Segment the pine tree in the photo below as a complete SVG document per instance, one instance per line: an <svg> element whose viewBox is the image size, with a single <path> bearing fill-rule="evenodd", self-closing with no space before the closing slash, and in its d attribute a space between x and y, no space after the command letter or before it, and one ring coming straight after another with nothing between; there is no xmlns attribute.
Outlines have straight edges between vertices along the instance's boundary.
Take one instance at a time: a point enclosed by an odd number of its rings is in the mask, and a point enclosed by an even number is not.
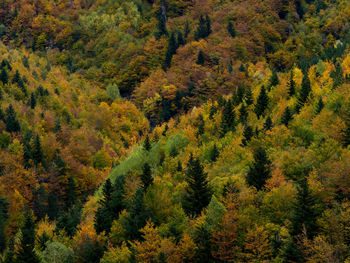
<svg viewBox="0 0 350 263"><path fill-rule="evenodd" d="M242 62L239 68L240 73L241 72L245 72L246 70L244 65L243 64Z"/></svg>
<svg viewBox="0 0 350 263"><path fill-rule="evenodd" d="M347 148L350 144L350 123L348 120L346 123L346 126L342 133L342 143L343 147Z"/></svg>
<svg viewBox="0 0 350 263"><path fill-rule="evenodd" d="M149 164L147 163L145 163L142 170L144 170L143 171L140 177L143 185L144 190L146 191L149 186L153 184L153 179L151 171L151 168Z"/></svg>
<svg viewBox="0 0 350 263"><path fill-rule="evenodd" d="M16 258L16 263L40 263L40 260L38 256L35 251L35 225L31 214L29 210L27 210L25 214L25 219L24 224L21 229L22 235L19 247Z"/></svg>
<svg viewBox="0 0 350 263"><path fill-rule="evenodd" d="M253 104L253 97L252 92L250 87L247 87L245 95L245 102L248 106Z"/></svg>
<svg viewBox="0 0 350 263"><path fill-rule="evenodd" d="M57 220L55 232L59 232L60 230L64 230L69 237L73 237L77 231L77 227L81 221L82 207L80 203L76 202L76 204L70 208L70 209L63 213L61 213Z"/></svg>
<svg viewBox="0 0 350 263"><path fill-rule="evenodd" d="M309 78L307 73L305 73L302 80L302 84L298 99L298 103L296 109L297 112L301 111L300 110L307 101L308 98L311 91L311 86Z"/></svg>
<svg viewBox="0 0 350 263"><path fill-rule="evenodd" d="M207 14L205 19L202 14L199 19L199 23L197 29L195 33L195 40L198 41L199 39L208 37L211 33L211 24L210 19L208 15Z"/></svg>
<svg viewBox="0 0 350 263"><path fill-rule="evenodd" d="M9 243L6 255L4 260L3 263L16 263L15 257L14 246L14 238L11 238L9 242Z"/></svg>
<svg viewBox="0 0 350 263"><path fill-rule="evenodd" d="M206 37L210 35L212 33L211 26L211 21L208 15L206 15L205 26L206 24Z"/></svg>
<svg viewBox="0 0 350 263"><path fill-rule="evenodd" d="M315 114L316 115L317 115L321 112L324 107L323 99L322 96L320 96L318 101L316 105Z"/></svg>
<svg viewBox="0 0 350 263"><path fill-rule="evenodd" d="M1 71L0 76L0 80L3 84L7 84L9 79L8 74L5 68L2 68Z"/></svg>
<svg viewBox="0 0 350 263"><path fill-rule="evenodd" d="M5 119L6 129L8 132L19 132L20 130L20 125L17 119L16 114L13 108L12 104L10 104L8 108L6 110L6 115Z"/></svg>
<svg viewBox="0 0 350 263"><path fill-rule="evenodd" d="M47 213L50 220L55 220L57 218L59 211L58 200L56 195L52 190L49 194L48 199L48 208Z"/></svg>
<svg viewBox="0 0 350 263"><path fill-rule="evenodd" d="M18 84L20 82L21 78L20 74L18 70L17 69L12 79L12 83L17 83Z"/></svg>
<svg viewBox="0 0 350 263"><path fill-rule="evenodd" d="M173 55L176 54L177 46L178 45L175 37L175 33L173 31L170 36L168 41L168 45L166 53L166 55L164 63L164 69L170 68Z"/></svg>
<svg viewBox="0 0 350 263"><path fill-rule="evenodd" d="M253 130L251 126L247 125L244 128L243 135L244 139L243 137L242 142L243 146L246 146L248 142L250 142L252 137L253 137L254 133L253 135Z"/></svg>
<svg viewBox="0 0 350 263"><path fill-rule="evenodd" d="M215 143L214 145L210 152L210 161L212 162L216 162L216 161L219 156L219 151Z"/></svg>
<svg viewBox="0 0 350 263"><path fill-rule="evenodd" d="M288 106L287 106L283 114L281 119L281 123L284 124L287 128L289 123L293 118L293 116Z"/></svg>
<svg viewBox="0 0 350 263"><path fill-rule="evenodd" d="M201 113L199 116L199 122L198 129L196 133L197 139L200 135L201 137L205 132L205 123L203 117L203 116Z"/></svg>
<svg viewBox="0 0 350 263"><path fill-rule="evenodd" d="M178 160L177 166L177 170L178 172L182 172L183 168L182 170L182 164L180 160Z"/></svg>
<svg viewBox="0 0 350 263"><path fill-rule="evenodd" d="M104 184L102 190L103 197L99 200L99 206L96 212L94 220L94 225L95 229L98 234L104 231L108 233L111 227L113 219L113 215L111 214L110 207L110 203L112 199L113 187L112 183L111 183L110 179L107 179Z"/></svg>
<svg viewBox="0 0 350 263"><path fill-rule="evenodd" d="M295 92L295 87L296 85L294 79L294 70L292 69L290 73L289 87L288 92L288 96L290 97L294 96L296 91Z"/></svg>
<svg viewBox="0 0 350 263"><path fill-rule="evenodd" d="M255 112L258 118L259 118L264 115L264 113L266 109L268 106L269 102L269 98L267 94L264 86L262 86L260 93L258 97L257 102L255 106Z"/></svg>
<svg viewBox="0 0 350 263"><path fill-rule="evenodd" d="M254 161L252 165L250 165L248 173L246 178L247 182L250 186L254 186L257 190L261 190L263 187L266 181L271 175L271 163L267 156L266 151L262 148L260 147L255 150L254 155Z"/></svg>
<svg viewBox="0 0 350 263"><path fill-rule="evenodd" d="M68 209L70 208L76 203L77 199L76 192L76 188L73 176L71 174L68 179L68 183L66 191L66 206Z"/></svg>
<svg viewBox="0 0 350 263"><path fill-rule="evenodd" d="M126 236L128 240L131 240L140 239L141 235L141 233L139 230L145 226L148 218L149 218L148 213L145 207L143 199L144 195L144 193L143 189L139 188L138 188L133 197L130 203L128 209L127 207L128 214L125 221L123 222L124 224L124 228L126 232Z"/></svg>
<svg viewBox="0 0 350 263"><path fill-rule="evenodd" d="M6 222L9 217L8 213L9 205L9 204L6 199L0 197L0 254L2 254L6 247L6 236L4 230L5 230Z"/></svg>
<svg viewBox="0 0 350 263"><path fill-rule="evenodd" d="M151 145L150 140L148 135L147 135L143 145L143 149L146 151L150 151L151 149Z"/></svg>
<svg viewBox="0 0 350 263"><path fill-rule="evenodd" d="M271 129L273 126L272 120L271 120L270 116L268 116L265 121L264 125L264 129L267 130L271 130Z"/></svg>
<svg viewBox="0 0 350 263"><path fill-rule="evenodd" d="M222 113L221 128L221 136L223 137L227 132L232 131L235 129L235 112L233 108L231 100L230 100L226 102Z"/></svg>
<svg viewBox="0 0 350 263"><path fill-rule="evenodd" d="M294 236L301 235L305 227L307 238L313 238L317 233L318 228L316 223L317 217L319 213L315 207L316 203L316 199L311 193L306 178L302 178L298 183L296 201L294 205L294 210L293 214L291 218L292 226L291 234Z"/></svg>
<svg viewBox="0 0 350 263"><path fill-rule="evenodd" d="M277 86L280 82L276 71L273 71L273 73L269 81L270 83L270 87Z"/></svg>
<svg viewBox="0 0 350 263"><path fill-rule="evenodd" d="M190 28L188 20L186 20L184 32L184 38L187 38L190 32Z"/></svg>
<svg viewBox="0 0 350 263"><path fill-rule="evenodd" d="M235 37L236 36L236 32L233 25L231 21L229 21L227 28L228 32L230 33L231 37Z"/></svg>
<svg viewBox="0 0 350 263"><path fill-rule="evenodd" d="M169 34L168 33L166 27L166 18L163 14L161 9L160 11L159 9L157 17L158 21L158 26L157 24L158 29L156 34L156 38L159 39L161 36Z"/></svg>
<svg viewBox="0 0 350 263"><path fill-rule="evenodd" d="M180 30L178 30L177 35L177 44L178 46L182 46L185 45L185 41L182 33Z"/></svg>
<svg viewBox="0 0 350 263"><path fill-rule="evenodd" d="M43 155L41 147L40 139L38 135L37 135L34 142L33 153L33 160L36 166L37 165L40 163L43 163Z"/></svg>
<svg viewBox="0 0 350 263"><path fill-rule="evenodd" d="M201 49L198 54L198 57L196 63L199 65L204 65L205 60L204 55L204 53Z"/></svg>
<svg viewBox="0 0 350 263"><path fill-rule="evenodd" d="M244 103L243 102L239 110L239 119L242 124L245 124L247 122L248 116L248 112L246 107Z"/></svg>
<svg viewBox="0 0 350 263"><path fill-rule="evenodd" d="M31 109L34 109L36 106L36 99L34 93L31 93L30 102Z"/></svg>
<svg viewBox="0 0 350 263"><path fill-rule="evenodd" d="M186 213L193 216L197 216L201 213L202 209L206 207L209 203L211 199L211 191L209 187L208 182L207 175L204 173L202 165L200 163L199 159L194 159L192 155L191 156L188 165L186 173L186 180L188 184L186 191L186 195L184 199L183 206Z"/></svg>
<svg viewBox="0 0 350 263"><path fill-rule="evenodd" d="M39 220L43 219L47 213L47 195L44 186L41 184L38 188L33 191L33 210L35 217Z"/></svg>

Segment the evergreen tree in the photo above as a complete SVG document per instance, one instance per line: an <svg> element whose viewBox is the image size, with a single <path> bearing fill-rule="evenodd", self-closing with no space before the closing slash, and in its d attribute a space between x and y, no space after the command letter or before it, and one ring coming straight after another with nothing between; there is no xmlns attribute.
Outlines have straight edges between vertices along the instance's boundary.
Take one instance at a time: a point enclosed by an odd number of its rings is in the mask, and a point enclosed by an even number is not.
<svg viewBox="0 0 350 263"><path fill-rule="evenodd" d="M94 225L95 229L98 234L104 231L108 233L111 227L113 219L113 215L111 214L110 207L110 203L112 199L113 187L111 182L110 179L107 179L103 186L102 192L103 196L102 197L99 201L99 206L96 212L94 220Z"/></svg>
<svg viewBox="0 0 350 263"><path fill-rule="evenodd" d="M18 84L20 82L21 78L20 74L18 70L17 69L12 79L12 83L17 83Z"/></svg>
<svg viewBox="0 0 350 263"><path fill-rule="evenodd" d="M260 93L258 97L257 102L255 106L255 112L258 118L259 118L264 115L264 113L266 109L268 106L269 102L269 98L267 94L264 86L262 86Z"/></svg>
<svg viewBox="0 0 350 263"><path fill-rule="evenodd" d="M173 55L176 54L177 46L178 48L174 32L172 32L169 38L168 43L164 65L164 69L170 68Z"/></svg>
<svg viewBox="0 0 350 263"><path fill-rule="evenodd" d="M322 96L320 96L318 101L316 105L315 114L316 115L317 115L321 112L324 107L323 99Z"/></svg>
<svg viewBox="0 0 350 263"><path fill-rule="evenodd" d="M243 64L242 62L239 68L240 73L241 72L245 72L246 70Z"/></svg>
<svg viewBox="0 0 350 263"><path fill-rule="evenodd" d="M294 210L293 214L291 218L292 226L291 235L296 236L303 233L303 229L305 228L307 237L311 239L317 234L318 227L316 221L319 213L315 207L316 203L316 200L309 190L309 186L305 177L298 182L296 201L294 205Z"/></svg>
<svg viewBox="0 0 350 263"><path fill-rule="evenodd" d="M36 166L37 165L40 163L43 163L43 155L41 147L40 139L38 135L37 135L34 142L33 153L33 160Z"/></svg>
<svg viewBox="0 0 350 263"><path fill-rule="evenodd" d="M41 184L38 188L33 191L33 210L34 214L38 220L40 220L44 218L47 213L47 203L46 205L47 199L47 195L44 186Z"/></svg>
<svg viewBox="0 0 350 263"><path fill-rule="evenodd" d="M9 243L6 255L4 260L3 263L16 263L15 257L14 246L14 240L12 237L9 242Z"/></svg>
<svg viewBox="0 0 350 263"><path fill-rule="evenodd" d="M205 123L203 117L203 116L201 113L199 116L199 122L198 129L196 133L197 139L200 135L201 137L205 132Z"/></svg>
<svg viewBox="0 0 350 263"><path fill-rule="evenodd" d="M146 191L149 186L153 184L153 176L152 178L151 168L149 164L147 163L145 163L142 170L144 170L143 171L141 175L141 179L143 186L144 190Z"/></svg>
<svg viewBox="0 0 350 263"><path fill-rule="evenodd" d="M290 97L294 96L296 91L295 92L295 87L296 85L294 79L294 70L292 69L290 73L289 87L288 92L289 97Z"/></svg>
<svg viewBox="0 0 350 263"><path fill-rule="evenodd" d="M308 98L311 91L311 86L309 78L307 73L305 73L302 80L302 84L298 99L298 103L296 109L297 112L301 111L300 110L307 101Z"/></svg>
<svg viewBox="0 0 350 263"><path fill-rule="evenodd" d="M212 162L216 162L216 161L219 156L219 152L217 147L215 143L214 145L210 152L210 161Z"/></svg>
<svg viewBox="0 0 350 263"><path fill-rule="evenodd" d="M182 46L185 45L185 41L182 33L180 30L178 30L177 35L177 44L178 46Z"/></svg>
<svg viewBox="0 0 350 263"><path fill-rule="evenodd" d="M188 184L186 191L186 195L183 203L183 207L186 213L193 216L197 216L201 213L202 209L206 207L209 203L211 199L211 191L209 187L208 182L207 175L204 173L202 165L200 163L199 159L194 159L192 155L191 156L188 165L186 173L186 180Z"/></svg>
<svg viewBox="0 0 350 263"><path fill-rule="evenodd" d="M59 211L58 201L57 198L56 194L52 191L49 193L48 200L48 208L47 213L50 220L55 220L57 218Z"/></svg>
<svg viewBox="0 0 350 263"><path fill-rule="evenodd" d="M10 104L8 108L6 110L6 115L5 119L6 129L8 132L19 132L20 130L20 125L17 119L16 114L13 108L12 104Z"/></svg>
<svg viewBox="0 0 350 263"><path fill-rule="evenodd" d="M36 253L35 250L35 225L31 214L29 210L27 210L25 214L24 224L21 229L22 236L16 258L16 263L40 263L40 259Z"/></svg>
<svg viewBox="0 0 350 263"><path fill-rule="evenodd" d="M148 218L149 218L148 213L145 207L143 199L144 195L144 193L143 189L139 188L138 188L133 197L127 209L128 213L124 222L124 228L126 232L126 236L128 240L131 240L140 239L141 235L140 231L139 230L145 226Z"/></svg>
<svg viewBox="0 0 350 263"><path fill-rule="evenodd" d="M204 65L205 60L204 55L204 53L201 49L198 54L198 57L196 63L199 65Z"/></svg>
<svg viewBox="0 0 350 263"><path fill-rule="evenodd" d="M168 33L166 27L166 17L163 15L162 10L159 10L157 15L158 23L157 27L158 29L156 34L156 38L159 39L161 36L169 34Z"/></svg>
<svg viewBox="0 0 350 263"><path fill-rule="evenodd" d="M247 125L244 128L243 135L244 139L243 137L242 142L243 146L246 146L248 142L250 142L252 137L253 137L254 133L253 135L253 130L251 126Z"/></svg>
<svg viewBox="0 0 350 263"><path fill-rule="evenodd" d="M233 24L230 20L227 27L228 32L230 33L231 37L235 37L236 36L236 32L234 28Z"/></svg>
<svg viewBox="0 0 350 263"><path fill-rule="evenodd" d="M6 199L0 197L0 254L2 254L6 247L6 238L4 230L5 230L6 222L9 217L8 213L9 205L9 204Z"/></svg>
<svg viewBox="0 0 350 263"><path fill-rule="evenodd" d="M247 87L245 95L245 102L248 106L253 104L253 97L252 92L250 87Z"/></svg>
<svg viewBox="0 0 350 263"><path fill-rule="evenodd" d="M244 103L243 102L239 110L239 119L242 124L245 124L247 122L248 116L248 112L246 107Z"/></svg>
<svg viewBox="0 0 350 263"><path fill-rule="evenodd" d="M76 202L77 201L76 190L74 179L72 175L68 177L68 183L66 191L66 206L68 209L72 207Z"/></svg>
<svg viewBox="0 0 350 263"><path fill-rule="evenodd" d="M150 151L151 149L151 145L150 140L148 135L147 135L143 145L144 150L146 151Z"/></svg>
<svg viewBox="0 0 350 263"><path fill-rule="evenodd" d="M261 190L263 187L266 181L271 175L271 163L267 156L266 151L262 148L260 147L255 150L254 155L254 161L252 165L250 165L246 179L248 184L251 186L254 186L257 190Z"/></svg>
<svg viewBox="0 0 350 263"><path fill-rule="evenodd" d="M60 230L64 230L69 237L70 237L74 236L77 230L77 226L78 226L81 220L82 208L81 204L77 203L73 206L67 211L61 214L60 215L57 220L55 232L59 232Z"/></svg>
<svg viewBox="0 0 350 263"><path fill-rule="evenodd" d="M33 110L36 106L36 99L34 93L31 93L30 101L30 105Z"/></svg>
<svg viewBox="0 0 350 263"><path fill-rule="evenodd" d="M216 114L218 109L217 108L215 105L212 105L210 109L209 115L209 119L212 120L214 115L215 114Z"/></svg>
<svg viewBox="0 0 350 263"><path fill-rule="evenodd" d="M180 160L178 160L177 166L177 170L178 172L182 172L182 164Z"/></svg>
<svg viewBox="0 0 350 263"><path fill-rule="evenodd" d="M283 114L281 119L281 123L284 124L287 128L289 123L293 118L293 116L288 106L287 106Z"/></svg>
<svg viewBox="0 0 350 263"><path fill-rule="evenodd" d="M8 74L5 68L3 67L1 70L0 76L0 80L3 84L7 84L9 79Z"/></svg>
<svg viewBox="0 0 350 263"><path fill-rule="evenodd" d="M276 71L273 71L273 73L269 81L270 83L270 87L277 86L280 82Z"/></svg>
<svg viewBox="0 0 350 263"><path fill-rule="evenodd" d="M342 133L342 143L343 147L347 148L350 144L350 123L348 120L346 123L346 126Z"/></svg>
<svg viewBox="0 0 350 263"><path fill-rule="evenodd" d="M264 129L267 130L271 130L271 129L273 126L272 120L271 120L270 116L268 116L265 121L264 125Z"/></svg>
<svg viewBox="0 0 350 263"><path fill-rule="evenodd" d="M193 262L198 263L206 262L207 263L213 263L215 262L212 255L211 236L211 232L209 228L205 227L205 225L200 225L195 228L194 239L197 248L195 251L195 255L193 261Z"/></svg>
<svg viewBox="0 0 350 263"><path fill-rule="evenodd" d="M197 29L195 33L195 40L197 41L202 38L205 38L209 36L211 32L211 24L209 16L207 15L205 19L202 14L199 19L199 23Z"/></svg>
<svg viewBox="0 0 350 263"><path fill-rule="evenodd" d="M223 137L227 132L232 131L235 129L235 112L232 105L232 103L230 100L226 102L222 113L221 128L221 136Z"/></svg>
<svg viewBox="0 0 350 263"><path fill-rule="evenodd" d="M184 38L187 38L190 32L190 28L188 20L186 20L184 32Z"/></svg>

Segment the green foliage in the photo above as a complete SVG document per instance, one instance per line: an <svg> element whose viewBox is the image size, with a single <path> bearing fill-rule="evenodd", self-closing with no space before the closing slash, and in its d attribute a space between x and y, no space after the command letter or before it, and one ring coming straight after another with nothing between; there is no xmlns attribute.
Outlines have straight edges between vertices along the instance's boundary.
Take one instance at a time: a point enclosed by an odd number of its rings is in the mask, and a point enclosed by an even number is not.
<svg viewBox="0 0 350 263"><path fill-rule="evenodd" d="M230 20L227 26L227 29L231 36L232 37L236 37L236 30L235 30L232 22Z"/></svg>
<svg viewBox="0 0 350 263"><path fill-rule="evenodd" d="M201 49L198 54L197 61L195 62L199 65L204 65L205 60L204 55L204 53Z"/></svg>
<svg viewBox="0 0 350 263"><path fill-rule="evenodd" d="M225 213L226 210L224 205L213 195L209 204L207 208L206 219L206 225L208 228L209 229L213 229L218 224Z"/></svg>
<svg viewBox="0 0 350 263"><path fill-rule="evenodd" d="M4 230L5 230L6 222L9 217L8 213L9 205L9 204L6 199L0 197L0 254L1 252L2 254L6 247L6 238Z"/></svg>
<svg viewBox="0 0 350 263"><path fill-rule="evenodd" d="M144 150L148 152L150 151L152 146L151 145L150 140L148 135L147 135L143 145Z"/></svg>
<svg viewBox="0 0 350 263"><path fill-rule="evenodd" d="M261 190L265 184L266 180L271 177L271 162L268 158L266 151L263 148L259 147L254 152L254 162L250 165L249 170L246 177L247 182L250 186L254 186L257 190Z"/></svg>
<svg viewBox="0 0 350 263"><path fill-rule="evenodd" d="M294 71L293 68L290 72L290 77L289 81L288 85L289 83L288 93L289 97L291 97L295 95L296 91L295 87L296 85L294 78Z"/></svg>
<svg viewBox="0 0 350 263"><path fill-rule="evenodd" d="M198 27L197 28L195 34L195 38L197 41L203 38L204 38L208 37L211 33L211 23L210 19L208 15L204 18L202 14L199 19Z"/></svg>
<svg viewBox="0 0 350 263"><path fill-rule="evenodd" d="M9 132L19 132L20 130L20 125L17 119L16 114L12 105L10 104L8 108L6 110L5 122L6 126L6 130Z"/></svg>
<svg viewBox="0 0 350 263"><path fill-rule="evenodd" d="M55 232L59 232L60 230L64 230L67 235L71 237L74 236L77 230L77 227L80 222L81 218L82 208L80 204L76 204L70 208L67 212L61 213L57 220Z"/></svg>
<svg viewBox="0 0 350 263"><path fill-rule="evenodd" d="M210 161L212 162L216 162L217 158L218 158L220 153L219 152L218 148L217 147L215 143L214 145L210 152Z"/></svg>
<svg viewBox="0 0 350 263"><path fill-rule="evenodd" d="M106 90L107 94L108 94L112 101L116 100L116 99L121 97L119 89L117 84L115 83L111 83L107 85Z"/></svg>
<svg viewBox="0 0 350 263"><path fill-rule="evenodd" d="M208 183L207 175L204 173L202 165L200 163L199 159L196 159L191 155L190 159L187 165L186 178L188 185L185 196L183 202L183 207L185 211L188 215L197 216L201 213L202 209L206 207L209 203L212 195Z"/></svg>
<svg viewBox="0 0 350 263"><path fill-rule="evenodd" d="M288 106L286 107L281 119L281 123L285 125L287 128L289 123L293 118L293 116L291 111Z"/></svg>
<svg viewBox="0 0 350 263"><path fill-rule="evenodd" d="M235 129L236 122L235 121L235 113L231 100L228 100L225 104L222 114L221 125L221 129L220 131L221 133L222 138L227 132L232 131Z"/></svg>
<svg viewBox="0 0 350 263"><path fill-rule="evenodd" d="M253 130L251 126L247 125L245 127L244 125L243 137L242 142L243 146L247 146L247 145L251 140L254 134L253 135Z"/></svg>
<svg viewBox="0 0 350 263"><path fill-rule="evenodd" d="M53 263L51 262L60 263L66 263L73 259L73 250L70 248L68 248L63 244L59 242L55 241L48 241L46 245L46 249L43 251L42 256L42 262L45 263Z"/></svg>
<svg viewBox="0 0 350 263"><path fill-rule="evenodd" d="M266 90L264 86L262 86L254 110L258 118L262 117L260 116L264 116L264 114L268 106L269 102L269 98L266 92Z"/></svg>
<svg viewBox="0 0 350 263"><path fill-rule="evenodd" d="M141 179L143 186L144 190L146 191L149 186L153 184L153 179L150 165L147 163L145 163L142 170Z"/></svg>

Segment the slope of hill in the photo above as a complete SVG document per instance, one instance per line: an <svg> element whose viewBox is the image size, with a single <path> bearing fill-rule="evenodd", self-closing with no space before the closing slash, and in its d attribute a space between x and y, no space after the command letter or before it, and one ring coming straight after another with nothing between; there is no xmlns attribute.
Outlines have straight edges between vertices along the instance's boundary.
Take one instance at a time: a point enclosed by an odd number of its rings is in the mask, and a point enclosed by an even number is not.
<svg viewBox="0 0 350 263"><path fill-rule="evenodd" d="M83 1L19 0L0 3L0 25L0 82L0 262L60 262L64 263L175 262L350 262L349 181L350 158L350 2L343 0L183 0Z"/></svg>

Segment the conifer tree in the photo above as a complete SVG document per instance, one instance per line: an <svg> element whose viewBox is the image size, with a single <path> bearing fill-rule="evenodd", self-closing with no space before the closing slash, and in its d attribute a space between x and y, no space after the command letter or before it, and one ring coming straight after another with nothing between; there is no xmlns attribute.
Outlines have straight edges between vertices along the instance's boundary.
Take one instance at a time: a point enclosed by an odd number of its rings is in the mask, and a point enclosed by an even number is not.
<svg viewBox="0 0 350 263"><path fill-rule="evenodd" d="M43 162L43 155L41 147L40 139L38 135L35 138L34 142L33 153L33 160L36 166L37 165Z"/></svg>
<svg viewBox="0 0 350 263"><path fill-rule="evenodd" d="M190 28L188 20L186 20L184 32L184 38L187 38L190 32Z"/></svg>
<svg viewBox="0 0 350 263"><path fill-rule="evenodd" d="M17 85L20 81L21 77L18 70L17 69L12 79L12 83L17 83Z"/></svg>
<svg viewBox="0 0 350 263"><path fill-rule="evenodd" d="M316 105L315 114L316 115L317 115L321 112L324 107L323 99L322 96L320 96L318 101Z"/></svg>
<svg viewBox="0 0 350 263"><path fill-rule="evenodd" d="M270 83L270 87L277 86L280 82L276 71L273 71L273 73L269 81Z"/></svg>
<svg viewBox="0 0 350 263"><path fill-rule="evenodd" d="M246 70L244 65L243 64L242 62L239 68L240 73L241 72L245 72Z"/></svg>
<svg viewBox="0 0 350 263"><path fill-rule="evenodd" d="M310 191L306 178L302 178L298 183L296 201L294 205L294 210L293 214L291 218L292 226L291 235L296 236L302 233L305 227L307 238L313 238L317 233L318 228L316 223L317 217L319 213L315 207L316 203L316 199L315 198Z"/></svg>
<svg viewBox="0 0 350 263"><path fill-rule="evenodd" d="M29 210L30 209L28 209L25 214L24 224L21 229L22 236L16 258L16 263L40 263L40 260L38 256L35 251L35 225L31 214Z"/></svg>
<svg viewBox="0 0 350 263"><path fill-rule="evenodd" d="M30 105L33 110L36 106L36 99L34 93L31 93L30 101Z"/></svg>
<svg viewBox="0 0 350 263"><path fill-rule="evenodd" d="M144 170L143 171L141 175L141 179L143 186L144 190L146 191L149 186L153 184L153 176L152 178L151 168L149 164L147 163L145 163L142 170Z"/></svg>
<svg viewBox="0 0 350 263"><path fill-rule="evenodd" d="M185 41L182 33L180 30L178 30L177 35L177 44L178 46L182 46L185 45Z"/></svg>
<svg viewBox="0 0 350 263"><path fill-rule="evenodd" d="M247 109L244 102L243 104L242 102L242 104L239 110L239 119L242 124L245 124L247 121L248 117L248 113Z"/></svg>
<svg viewBox="0 0 350 263"><path fill-rule="evenodd" d="M300 110L307 101L308 98L311 91L311 86L309 78L307 73L305 73L302 80L302 84L298 99L298 103L296 109L297 112L301 111Z"/></svg>
<svg viewBox="0 0 350 263"><path fill-rule="evenodd" d="M8 108L6 110L6 115L5 119L6 129L8 132L19 132L20 130L20 125L17 119L16 114L13 108L12 104L10 104Z"/></svg>
<svg viewBox="0 0 350 263"><path fill-rule="evenodd" d="M261 89L260 93L258 97L257 102L255 106L255 112L258 118L259 118L264 115L265 111L268 106L269 102L269 98L267 94L264 86L262 86Z"/></svg>
<svg viewBox="0 0 350 263"><path fill-rule="evenodd" d="M207 13L205 22L206 28L206 37L210 35L212 32L211 25L211 21L208 15Z"/></svg>
<svg viewBox="0 0 350 263"><path fill-rule="evenodd" d="M281 123L284 124L287 128L289 123L293 118L293 116L288 106L287 106L283 114L281 119Z"/></svg>
<svg viewBox="0 0 350 263"><path fill-rule="evenodd" d="M14 240L12 237L9 242L9 243L6 255L4 260L3 263L16 263L15 259L14 244Z"/></svg>
<svg viewBox="0 0 350 263"><path fill-rule="evenodd" d="M342 143L343 147L347 148L350 144L350 123L348 120L346 123L346 126L342 133Z"/></svg>
<svg viewBox="0 0 350 263"><path fill-rule="evenodd" d="M1 198L0 196L0 254L2 254L6 247L6 238L4 230L5 230L6 222L9 217L8 213L9 205L9 204L5 198Z"/></svg>
<svg viewBox="0 0 350 263"><path fill-rule="evenodd" d="M205 123L203 117L203 116L201 113L199 116L199 122L198 129L196 133L197 138L205 133Z"/></svg>
<svg viewBox="0 0 350 263"><path fill-rule="evenodd" d="M271 120L270 116L268 116L265 121L264 125L264 129L267 130L271 130L271 129L273 126L272 120Z"/></svg>
<svg viewBox="0 0 350 263"><path fill-rule="evenodd" d="M205 38L209 36L211 32L211 23L210 19L208 15L207 14L205 19L202 14L199 19L199 23L197 29L195 33L195 40L197 41L202 38Z"/></svg>
<svg viewBox="0 0 350 263"><path fill-rule="evenodd" d="M198 57L196 63L199 65L204 65L205 58L204 57L204 53L201 49L198 54Z"/></svg>
<svg viewBox="0 0 350 263"><path fill-rule="evenodd" d="M210 152L210 158L211 162L216 162L216 161L219 156L219 149L218 151L217 147L215 143L214 145Z"/></svg>
<svg viewBox="0 0 350 263"><path fill-rule="evenodd" d="M8 74L5 68L3 67L1 70L0 76L0 80L3 84L7 84L9 79Z"/></svg>
<svg viewBox="0 0 350 263"><path fill-rule="evenodd" d="M57 218L59 211L58 201L57 198L56 194L52 191L49 193L48 200L48 208L47 213L50 220L55 220Z"/></svg>
<svg viewBox="0 0 350 263"><path fill-rule="evenodd" d="M288 92L288 96L290 97L294 96L296 91L295 90L295 86L296 86L294 78L294 70L292 69L290 73L289 87Z"/></svg>
<svg viewBox="0 0 350 263"><path fill-rule="evenodd" d="M66 206L68 209L70 208L76 203L77 199L76 192L76 188L73 176L71 174L68 179L68 183L66 191Z"/></svg>
<svg viewBox="0 0 350 263"><path fill-rule="evenodd" d="M102 190L103 197L99 200L99 206L96 212L94 220L94 226L97 233L102 233L100 232L105 231L107 233L109 232L113 220L112 216L110 209L110 203L112 198L113 188L112 184L110 180L111 179L107 179L104 184Z"/></svg>
<svg viewBox="0 0 350 263"><path fill-rule="evenodd" d="M159 10L157 15L158 23L157 27L158 29L156 34L156 38L159 39L161 36L169 34L168 33L166 27L166 17L163 15L162 10Z"/></svg>
<svg viewBox="0 0 350 263"><path fill-rule="evenodd" d="M139 230L145 226L148 218L149 217L143 201L144 193L143 189L139 188L138 188L133 197L127 209L128 213L129 213L124 223L124 227L126 232L126 235L127 239L132 240L138 239L142 236Z"/></svg>
<svg viewBox="0 0 350 263"><path fill-rule="evenodd" d="M47 213L47 195L44 186L41 184L38 188L33 191L33 210L35 217L39 220L43 219Z"/></svg>
<svg viewBox="0 0 350 263"><path fill-rule="evenodd" d="M143 145L144 150L146 151L150 151L151 149L151 145L150 140L148 135L147 135Z"/></svg>
<svg viewBox="0 0 350 263"><path fill-rule="evenodd" d="M55 231L57 232L61 230L65 230L66 234L70 237L74 236L77 230L77 227L81 220L82 208L81 204L77 201L70 209L60 215L57 220L56 227Z"/></svg>
<svg viewBox="0 0 350 263"><path fill-rule="evenodd" d="M253 97L252 92L250 87L247 87L245 95L245 102L248 106L253 104Z"/></svg>
<svg viewBox="0 0 350 263"><path fill-rule="evenodd" d="M243 135L244 139L243 137L242 142L243 146L246 146L248 142L250 142L252 137L253 137L254 133L253 135L253 130L251 126L247 125L244 128Z"/></svg>
<svg viewBox="0 0 350 263"><path fill-rule="evenodd" d="M235 113L231 100L230 100L226 102L222 113L221 128L221 136L223 137L227 132L232 131L235 129Z"/></svg>
<svg viewBox="0 0 350 263"><path fill-rule="evenodd" d="M209 187L208 182L207 175L204 173L202 165L200 163L199 159L194 159L192 155L191 156L188 165L186 173L186 180L188 184L186 191L186 195L183 203L183 207L186 213L193 216L197 216L201 213L202 209L206 207L209 203L211 199L211 191Z"/></svg>
<svg viewBox="0 0 350 263"><path fill-rule="evenodd" d="M236 32L234 28L233 24L230 20L227 27L228 32L230 33L231 37L235 37L236 36Z"/></svg>
<svg viewBox="0 0 350 263"><path fill-rule="evenodd" d="M262 148L260 147L255 150L254 155L254 162L250 165L246 179L248 184L251 186L254 186L257 190L261 190L263 187L266 181L271 175L271 164L270 159L269 161L266 151Z"/></svg>
<svg viewBox="0 0 350 263"><path fill-rule="evenodd" d="M177 42L175 37L175 33L173 31L170 36L168 41L168 45L166 53L166 55L164 63L164 69L166 69L170 68L173 55L176 54L177 46Z"/></svg>
<svg viewBox="0 0 350 263"><path fill-rule="evenodd" d="M182 171L182 164L180 160L178 160L177 167L177 171L180 172Z"/></svg>

